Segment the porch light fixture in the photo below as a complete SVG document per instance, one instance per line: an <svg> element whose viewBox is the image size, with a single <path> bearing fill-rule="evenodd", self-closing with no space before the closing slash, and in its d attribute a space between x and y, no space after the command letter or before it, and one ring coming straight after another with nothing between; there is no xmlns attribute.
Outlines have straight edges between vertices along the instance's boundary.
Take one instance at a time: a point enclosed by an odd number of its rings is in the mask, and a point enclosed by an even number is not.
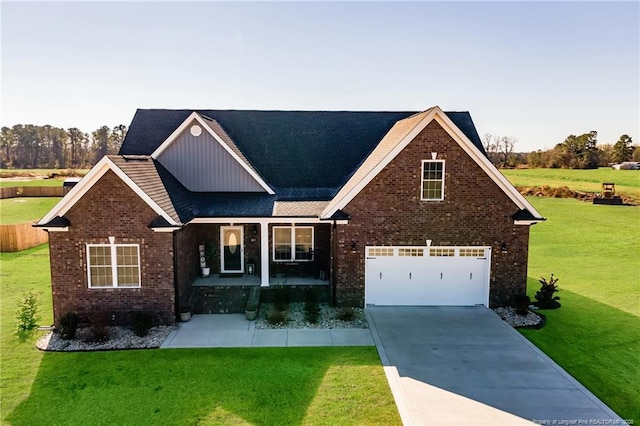
<svg viewBox="0 0 640 426"><path fill-rule="evenodd" d="M357 251L357 245L355 240L352 240L351 245L351 251L352 253L356 253Z"/></svg>
<svg viewBox="0 0 640 426"><path fill-rule="evenodd" d="M251 231L253 235L257 235L258 233L257 225L255 224L254 224Z"/></svg>
<svg viewBox="0 0 640 426"><path fill-rule="evenodd" d="M503 254L507 254L508 252L508 251L506 243L503 242L501 246L501 253Z"/></svg>

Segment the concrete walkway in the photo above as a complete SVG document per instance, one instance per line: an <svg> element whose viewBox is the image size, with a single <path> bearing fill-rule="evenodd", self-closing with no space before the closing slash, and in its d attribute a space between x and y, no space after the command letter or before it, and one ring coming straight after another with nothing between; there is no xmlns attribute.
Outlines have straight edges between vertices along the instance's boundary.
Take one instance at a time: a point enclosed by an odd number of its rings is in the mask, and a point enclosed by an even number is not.
<svg viewBox="0 0 640 426"><path fill-rule="evenodd" d="M178 329L172 332L161 346L163 348L260 347L329 346L374 346L374 341L370 329L291 329L255 330L255 321L247 321L243 314L225 314L223 315L194 315L190 321L185 323L180 323Z"/></svg>
<svg viewBox="0 0 640 426"><path fill-rule="evenodd" d="M492 310L482 307L371 307L366 310L370 326L393 394L404 425L500 425L541 424L626 424L615 413L525 338L499 318Z"/></svg>

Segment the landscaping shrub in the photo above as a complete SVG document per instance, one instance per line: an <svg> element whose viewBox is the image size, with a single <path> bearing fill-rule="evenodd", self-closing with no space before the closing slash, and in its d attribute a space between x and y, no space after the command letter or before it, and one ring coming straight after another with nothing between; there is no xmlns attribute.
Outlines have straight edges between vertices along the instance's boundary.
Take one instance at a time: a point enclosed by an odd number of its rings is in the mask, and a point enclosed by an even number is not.
<svg viewBox="0 0 640 426"><path fill-rule="evenodd" d="M17 331L19 335L25 335L37 328L37 323L40 318L38 315L38 303L37 296L30 291L23 293L22 300L19 301L18 306L17 318L18 320Z"/></svg>
<svg viewBox="0 0 640 426"><path fill-rule="evenodd" d="M531 302L530 297L526 295L518 295L514 297L514 306L516 314L522 316L526 316L529 312L528 308Z"/></svg>
<svg viewBox="0 0 640 426"><path fill-rule="evenodd" d="M59 326L59 333L62 338L66 340L74 339L76 337L76 333L79 321L78 315L74 312L68 312L60 318Z"/></svg>
<svg viewBox="0 0 640 426"><path fill-rule="evenodd" d="M99 316L93 321L91 329L91 334L87 341L94 342L104 342L109 340L109 327L108 329L109 322L107 314Z"/></svg>
<svg viewBox="0 0 640 426"><path fill-rule="evenodd" d="M273 290L274 304L276 309L280 311L284 311L288 308L290 301L290 294L288 289L284 287L278 287Z"/></svg>
<svg viewBox="0 0 640 426"><path fill-rule="evenodd" d="M539 291L535 294L535 298L537 301L537 306L542 309L557 309L562 305L557 301L561 298L558 296L554 296L553 294L558 291L558 287L556 284L559 279L554 277L552 273L548 282L545 277L540 278L541 287Z"/></svg>
<svg viewBox="0 0 640 426"><path fill-rule="evenodd" d="M286 313L286 312L278 310L277 308L271 308L268 313L267 316L267 320L269 324L274 325L282 325L286 323L287 322Z"/></svg>
<svg viewBox="0 0 640 426"><path fill-rule="evenodd" d="M149 331L153 326L153 317L151 314L144 312L134 312L132 320L132 327L134 334L140 337L143 337L147 335Z"/></svg>
<svg viewBox="0 0 640 426"><path fill-rule="evenodd" d="M317 289L313 288L309 288L305 293L305 303L304 307L305 317L309 323L314 324L318 322L320 312L319 301L319 293Z"/></svg>
<svg viewBox="0 0 640 426"><path fill-rule="evenodd" d="M352 306L342 306L338 311L336 316L339 320L344 321L351 321L353 320L355 316L355 312Z"/></svg>

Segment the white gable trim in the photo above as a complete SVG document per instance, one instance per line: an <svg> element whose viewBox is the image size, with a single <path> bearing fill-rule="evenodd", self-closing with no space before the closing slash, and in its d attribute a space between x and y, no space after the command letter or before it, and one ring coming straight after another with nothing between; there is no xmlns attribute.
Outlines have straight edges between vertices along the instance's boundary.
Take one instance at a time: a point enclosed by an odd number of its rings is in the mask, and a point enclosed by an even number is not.
<svg viewBox="0 0 640 426"><path fill-rule="evenodd" d="M68 194L49 211L46 216L39 221L36 225L45 225L57 216L62 216L68 212L97 182L107 171L111 170L147 204L159 215L172 225L179 225L128 176L107 156L104 156L89 172L86 176L71 189Z"/></svg>
<svg viewBox="0 0 640 426"><path fill-rule="evenodd" d="M265 191L271 195L276 194L259 175L227 145L224 141L208 124L201 116L201 115L194 111L187 118L151 155L152 159L157 159L171 144L175 142L182 133L186 131L191 124L195 121L207 131L236 161Z"/></svg>
<svg viewBox="0 0 640 426"><path fill-rule="evenodd" d="M432 107L422 120L351 190L344 194L338 193L322 213L321 218L328 218L338 210L343 208L359 193L421 132L432 120L436 120L443 128L503 191L520 209L528 210L537 218L543 219L539 212L534 208L477 148L438 106Z"/></svg>

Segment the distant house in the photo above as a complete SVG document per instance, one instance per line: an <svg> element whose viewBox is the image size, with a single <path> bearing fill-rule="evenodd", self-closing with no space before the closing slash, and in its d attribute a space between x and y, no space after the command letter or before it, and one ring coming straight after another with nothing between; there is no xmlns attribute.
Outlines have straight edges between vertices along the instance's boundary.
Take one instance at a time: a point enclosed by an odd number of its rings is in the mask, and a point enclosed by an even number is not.
<svg viewBox="0 0 640 426"><path fill-rule="evenodd" d="M172 323L186 304L195 312L240 312L250 286L288 286L295 292L313 285L334 302L361 305L500 305L526 290L529 226L544 219L488 160L468 112L444 112L437 106L422 112L344 112L189 110L137 110L119 154L105 157L36 225L49 231L54 316L56 323L65 312L75 311L88 321L101 314L116 322L125 321L134 310L152 312L163 323ZM201 265L210 268L211 275L203 279Z"/></svg>

